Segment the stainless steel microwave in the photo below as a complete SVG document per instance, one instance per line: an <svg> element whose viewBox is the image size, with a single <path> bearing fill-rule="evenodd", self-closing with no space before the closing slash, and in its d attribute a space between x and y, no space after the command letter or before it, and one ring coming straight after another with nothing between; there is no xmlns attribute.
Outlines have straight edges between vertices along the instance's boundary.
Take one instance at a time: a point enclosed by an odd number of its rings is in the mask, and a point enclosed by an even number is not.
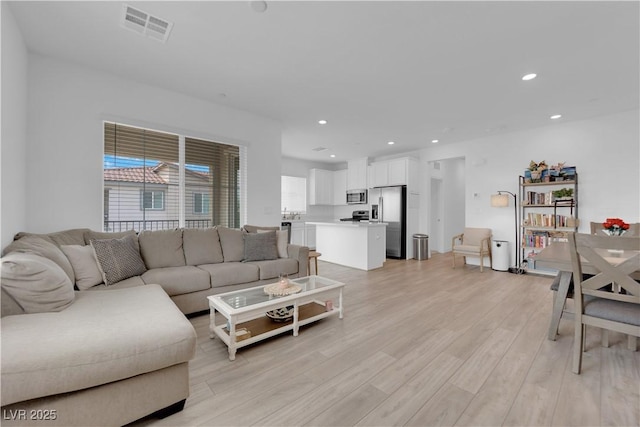
<svg viewBox="0 0 640 427"><path fill-rule="evenodd" d="M346 197L347 204L367 204L367 192L366 188L361 190L347 190Z"/></svg>

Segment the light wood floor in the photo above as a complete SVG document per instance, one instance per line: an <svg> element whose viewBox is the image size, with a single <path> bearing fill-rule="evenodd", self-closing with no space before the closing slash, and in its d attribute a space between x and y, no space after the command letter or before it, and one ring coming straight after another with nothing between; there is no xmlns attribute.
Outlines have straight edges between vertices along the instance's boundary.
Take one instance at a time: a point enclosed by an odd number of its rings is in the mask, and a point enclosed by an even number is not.
<svg viewBox="0 0 640 427"><path fill-rule="evenodd" d="M611 333L611 347L601 348L599 329L588 329L582 375L571 373L573 321L562 320L558 339L554 342L546 339L552 301L551 278L529 275L516 275L468 266L451 269L451 254L436 254L427 261L387 261L382 269L364 272L319 261L320 274L346 283L344 320L332 317L301 329L299 337L286 334L239 350L235 362L228 361L226 346L217 339L209 339L208 315L191 319L199 337L196 357L190 362L191 394L183 411L166 419L141 421L136 425L171 426L396 426L464 425L469 426L578 426L599 425L638 426L640 422L640 352L627 351L625 336Z"/></svg>

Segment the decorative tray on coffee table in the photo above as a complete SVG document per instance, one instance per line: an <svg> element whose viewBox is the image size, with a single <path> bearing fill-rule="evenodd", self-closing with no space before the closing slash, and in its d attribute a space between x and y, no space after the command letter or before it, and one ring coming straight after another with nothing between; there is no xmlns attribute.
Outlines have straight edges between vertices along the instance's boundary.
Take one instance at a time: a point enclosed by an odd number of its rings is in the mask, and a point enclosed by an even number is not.
<svg viewBox="0 0 640 427"><path fill-rule="evenodd" d="M302 288L298 285L290 283L285 288L279 283L275 283L273 284L264 286L264 293L273 296L286 296L294 294L300 292Z"/></svg>

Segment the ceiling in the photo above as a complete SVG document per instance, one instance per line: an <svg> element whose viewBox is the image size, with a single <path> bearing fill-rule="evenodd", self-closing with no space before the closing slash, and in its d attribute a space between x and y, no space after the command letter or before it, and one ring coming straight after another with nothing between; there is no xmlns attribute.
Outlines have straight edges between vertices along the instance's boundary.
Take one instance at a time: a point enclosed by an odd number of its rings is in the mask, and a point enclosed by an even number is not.
<svg viewBox="0 0 640 427"><path fill-rule="evenodd" d="M123 2L45 2L12 2L10 6L31 52L65 59L127 78L275 119L282 123L282 152L284 156L331 163L364 156L379 157L426 148L436 139L445 144L640 108L640 2L566 2L296 1L269 1L265 13L257 12L250 1L216 2L212 1L188 2L143 1L126 3L175 24L165 44L120 27ZM538 78L527 82L520 79L525 73L538 73ZM550 121L551 114L563 114L561 119ZM320 119L328 120L326 125L317 124ZM328 150L312 151L320 146Z"/></svg>

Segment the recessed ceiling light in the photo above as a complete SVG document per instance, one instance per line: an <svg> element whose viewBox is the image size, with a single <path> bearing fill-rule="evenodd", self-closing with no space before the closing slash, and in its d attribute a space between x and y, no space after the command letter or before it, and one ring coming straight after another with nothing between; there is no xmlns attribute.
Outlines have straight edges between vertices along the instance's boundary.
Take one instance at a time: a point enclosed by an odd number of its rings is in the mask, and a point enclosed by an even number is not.
<svg viewBox="0 0 640 427"><path fill-rule="evenodd" d="M328 120L319 120L318 123L322 125L329 123L326 121Z"/></svg>
<svg viewBox="0 0 640 427"><path fill-rule="evenodd" d="M267 5L266 1L250 1L250 5L252 9L256 12L260 13L264 13L267 9Z"/></svg>
<svg viewBox="0 0 640 427"><path fill-rule="evenodd" d="M562 116L563 115L558 114L550 116L550 120L551 119L555 120L561 118Z"/></svg>
<svg viewBox="0 0 640 427"><path fill-rule="evenodd" d="M393 141L388 141L387 145L388 144L389 145L393 145L396 143Z"/></svg>
<svg viewBox="0 0 640 427"><path fill-rule="evenodd" d="M527 81L534 79L537 77L537 74L533 73L529 73L531 74L527 74L522 77L522 80Z"/></svg>
<svg viewBox="0 0 640 427"><path fill-rule="evenodd" d="M433 144L434 142L434 144L439 142L439 140L437 139L435 139L431 141Z"/></svg>
<svg viewBox="0 0 640 427"><path fill-rule="evenodd" d="M337 156L335 154L331 154L330 156L331 158L335 158Z"/></svg>

